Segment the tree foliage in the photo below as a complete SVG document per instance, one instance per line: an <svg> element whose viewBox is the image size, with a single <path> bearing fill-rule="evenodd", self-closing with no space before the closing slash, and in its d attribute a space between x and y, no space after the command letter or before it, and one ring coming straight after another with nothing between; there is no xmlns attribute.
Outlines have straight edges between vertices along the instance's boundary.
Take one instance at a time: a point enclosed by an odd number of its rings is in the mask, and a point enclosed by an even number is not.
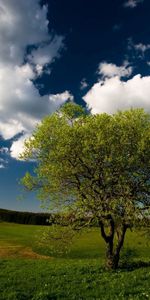
<svg viewBox="0 0 150 300"><path fill-rule="evenodd" d="M86 115L80 107L72 103L68 103L58 112L44 118L41 124L35 130L32 137L26 142L23 157L25 159L36 159L37 165L34 175L27 173L21 181L28 190L37 190L40 198L54 204L54 207L72 208L76 215L86 217L90 220L96 220L100 227L102 236L107 244L107 265L114 268L118 266L119 256L124 240L125 234L127 229L137 223L149 220L150 194L150 115L146 113L141 109L133 109L123 112L119 112L113 115L104 114L90 115ZM115 238L118 241L114 243Z"/></svg>

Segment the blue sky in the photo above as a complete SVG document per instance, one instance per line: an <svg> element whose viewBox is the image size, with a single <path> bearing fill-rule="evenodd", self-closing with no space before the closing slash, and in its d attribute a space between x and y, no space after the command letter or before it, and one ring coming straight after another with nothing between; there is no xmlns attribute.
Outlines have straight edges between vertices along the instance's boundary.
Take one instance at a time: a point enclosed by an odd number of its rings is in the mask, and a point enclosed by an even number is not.
<svg viewBox="0 0 150 300"><path fill-rule="evenodd" d="M24 162L19 160L19 154L23 149L24 140L30 136L35 127L45 115L52 113L69 99L90 108L93 114L105 112L109 114L132 107L144 107L145 111L150 111L150 0L97 0L93 1L89 0L45 0L41 1L35 0L0 0L0 137L0 207L17 210L38 211L40 203L33 194L27 194L23 200L18 200L22 193L18 182L28 169L32 171L34 164Z"/></svg>

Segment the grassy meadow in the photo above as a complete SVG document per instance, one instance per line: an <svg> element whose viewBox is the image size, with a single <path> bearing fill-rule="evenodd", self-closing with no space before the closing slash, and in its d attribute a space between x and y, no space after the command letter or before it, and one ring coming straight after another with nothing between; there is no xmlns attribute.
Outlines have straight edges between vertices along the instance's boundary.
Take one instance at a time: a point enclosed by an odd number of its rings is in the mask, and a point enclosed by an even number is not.
<svg viewBox="0 0 150 300"><path fill-rule="evenodd" d="M53 253L46 247L42 246L37 243L45 227L34 225L24 225L8 223L0 223L0 300L37 300L60 299L111 299L150 299L150 262L149 245L148 241L142 233L138 232L128 232L126 238L119 269L115 272L109 272L104 269L105 246L100 236L98 228L92 228L87 232L83 232L72 244L70 252L63 254L60 258L59 254Z"/></svg>

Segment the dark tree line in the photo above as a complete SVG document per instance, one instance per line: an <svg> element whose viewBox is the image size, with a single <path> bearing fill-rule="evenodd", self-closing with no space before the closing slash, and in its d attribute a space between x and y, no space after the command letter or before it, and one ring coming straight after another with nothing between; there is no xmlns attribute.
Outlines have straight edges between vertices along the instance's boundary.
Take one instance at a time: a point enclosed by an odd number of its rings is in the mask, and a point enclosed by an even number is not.
<svg viewBox="0 0 150 300"><path fill-rule="evenodd" d="M9 222L21 224L40 225L49 225L52 221L52 217L50 214L46 213L40 213L24 212L12 211L10 210L0 209L0 221L7 222ZM50 222L47 221L50 220Z"/></svg>

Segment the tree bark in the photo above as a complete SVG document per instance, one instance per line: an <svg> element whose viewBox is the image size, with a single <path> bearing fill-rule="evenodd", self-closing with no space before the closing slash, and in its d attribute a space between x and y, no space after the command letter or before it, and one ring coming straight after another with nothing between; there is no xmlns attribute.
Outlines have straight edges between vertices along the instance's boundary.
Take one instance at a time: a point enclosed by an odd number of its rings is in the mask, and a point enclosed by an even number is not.
<svg viewBox="0 0 150 300"><path fill-rule="evenodd" d="M118 241L116 247L113 251L112 255L107 255L107 260L106 264L109 269L114 269L114 270L118 268L120 257L120 252L123 246L126 232L128 227L127 225L123 224L122 227L120 234L118 236Z"/></svg>
<svg viewBox="0 0 150 300"><path fill-rule="evenodd" d="M105 241L107 245L106 254L106 267L111 270L114 270L118 268L120 257L120 252L122 248L124 241L125 236L127 228L128 228L127 225L123 224L122 225L121 231L118 235L118 241L116 246L114 249L114 241L115 229L115 225L113 220L112 217L109 217L110 225L110 232L108 236L105 232L104 224L100 219L99 221L99 225L101 229L101 235Z"/></svg>
<svg viewBox="0 0 150 300"><path fill-rule="evenodd" d="M118 268L119 260L120 257L113 254L113 255L106 256L106 268L110 270L116 270Z"/></svg>

